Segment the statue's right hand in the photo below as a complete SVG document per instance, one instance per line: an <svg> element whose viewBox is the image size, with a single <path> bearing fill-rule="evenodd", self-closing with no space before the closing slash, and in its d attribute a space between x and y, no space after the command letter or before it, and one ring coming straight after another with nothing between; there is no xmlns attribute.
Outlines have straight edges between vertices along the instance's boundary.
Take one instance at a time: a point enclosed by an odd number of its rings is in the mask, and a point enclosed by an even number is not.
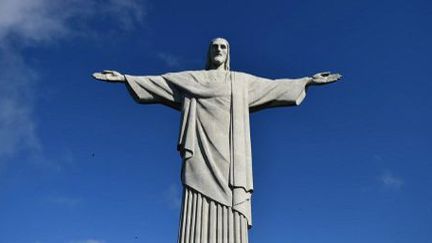
<svg viewBox="0 0 432 243"><path fill-rule="evenodd" d="M105 70L101 72L96 72L92 74L93 78L100 80L111 82L125 82L126 80L124 75L116 71L110 70Z"/></svg>

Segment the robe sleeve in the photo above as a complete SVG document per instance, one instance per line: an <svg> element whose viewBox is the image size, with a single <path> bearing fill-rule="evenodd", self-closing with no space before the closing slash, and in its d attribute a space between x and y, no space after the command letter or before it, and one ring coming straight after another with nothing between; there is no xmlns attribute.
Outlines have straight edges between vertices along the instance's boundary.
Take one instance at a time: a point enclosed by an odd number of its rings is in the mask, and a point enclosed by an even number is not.
<svg viewBox="0 0 432 243"><path fill-rule="evenodd" d="M285 106L291 106L298 105L302 102L306 95L306 87L310 78L290 79L279 79L273 80L257 77L251 75L248 79L248 94L249 106L251 113L263 109L272 107Z"/></svg>
<svg viewBox="0 0 432 243"><path fill-rule="evenodd" d="M181 90L174 83L162 76L137 76L125 75L126 79L127 86L131 94L137 102L142 103L160 103L168 106L173 108L177 110L181 110L181 106L183 94Z"/></svg>

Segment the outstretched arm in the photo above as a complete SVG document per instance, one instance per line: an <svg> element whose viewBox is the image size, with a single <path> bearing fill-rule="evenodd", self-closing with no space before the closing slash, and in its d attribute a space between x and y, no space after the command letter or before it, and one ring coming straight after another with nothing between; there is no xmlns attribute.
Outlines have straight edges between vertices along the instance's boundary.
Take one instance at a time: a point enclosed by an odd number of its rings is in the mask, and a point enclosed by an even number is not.
<svg viewBox="0 0 432 243"><path fill-rule="evenodd" d="M341 78L341 74L331 74L328 72L316 73L313 77L307 77L296 79L281 79L273 80L251 76L250 75L248 85L249 107L252 112L267 108L281 106L286 106L299 105L303 100L306 94L306 87L313 85L321 85L337 81Z"/></svg>
<svg viewBox="0 0 432 243"><path fill-rule="evenodd" d="M126 83L129 90L131 94L137 102L142 103L160 103L166 105L175 109L179 110L181 105L182 99L182 93L173 83L166 79L162 76L140 76L124 75L118 72L110 70L105 70L101 72L97 72L92 75L94 79L115 83Z"/></svg>

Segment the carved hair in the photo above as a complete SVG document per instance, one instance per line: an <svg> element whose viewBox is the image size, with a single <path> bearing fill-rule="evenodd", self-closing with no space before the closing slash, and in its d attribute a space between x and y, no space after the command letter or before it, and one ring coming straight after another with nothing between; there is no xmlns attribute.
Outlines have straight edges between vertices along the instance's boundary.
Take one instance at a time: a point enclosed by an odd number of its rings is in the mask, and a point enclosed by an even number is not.
<svg viewBox="0 0 432 243"><path fill-rule="evenodd" d="M214 38L214 39L210 41L208 48L206 61L206 65L205 69L209 71L212 67L212 58L211 54L212 48L213 43L217 40L223 40L227 45L227 56L224 65L224 69L228 71L230 70L230 47L229 43L226 39L218 37L219 38Z"/></svg>

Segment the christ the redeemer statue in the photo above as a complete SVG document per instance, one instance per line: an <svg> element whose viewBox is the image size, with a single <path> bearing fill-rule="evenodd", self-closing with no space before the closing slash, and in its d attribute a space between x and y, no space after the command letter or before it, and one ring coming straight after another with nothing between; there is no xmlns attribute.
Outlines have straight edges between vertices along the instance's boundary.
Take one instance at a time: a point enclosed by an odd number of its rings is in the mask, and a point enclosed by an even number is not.
<svg viewBox="0 0 432 243"><path fill-rule="evenodd" d="M182 180L184 191L178 243L205 243L209 242L238 243L248 242L248 229L252 226L251 209L251 196L253 189L249 113L271 107L300 105L305 96L305 89L310 85L331 83L341 78L340 74L319 73L311 77L295 79L282 79L272 80L230 70L229 44L225 39L217 38L210 42L207 59L206 70L171 73L155 76L140 76L124 75L114 71L106 71L92 74L95 79L111 82L124 82L133 96L141 103L160 103L181 111L181 123L178 141L178 149L183 160L182 171Z"/></svg>

